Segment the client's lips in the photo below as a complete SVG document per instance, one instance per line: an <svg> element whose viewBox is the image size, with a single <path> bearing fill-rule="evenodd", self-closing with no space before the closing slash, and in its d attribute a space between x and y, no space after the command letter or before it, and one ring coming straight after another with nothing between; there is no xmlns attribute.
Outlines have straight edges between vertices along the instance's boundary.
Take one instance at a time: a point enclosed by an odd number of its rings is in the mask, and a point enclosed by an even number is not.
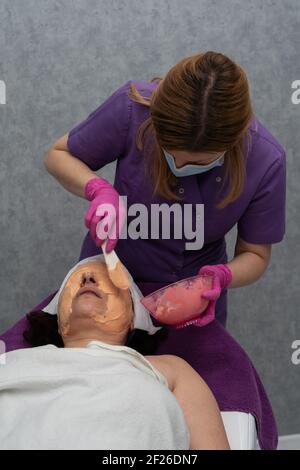
<svg viewBox="0 0 300 470"><path fill-rule="evenodd" d="M78 297L83 294L89 292L89 293L93 293L95 295L99 298L103 298L102 297L99 291L96 287L88 286L86 286L79 289L76 296Z"/></svg>

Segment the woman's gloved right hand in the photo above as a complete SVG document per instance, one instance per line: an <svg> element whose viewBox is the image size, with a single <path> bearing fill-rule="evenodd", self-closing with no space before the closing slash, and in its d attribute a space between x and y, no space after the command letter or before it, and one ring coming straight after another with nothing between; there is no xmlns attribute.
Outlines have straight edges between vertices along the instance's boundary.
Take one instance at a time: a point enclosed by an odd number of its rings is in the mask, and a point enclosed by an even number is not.
<svg viewBox="0 0 300 470"><path fill-rule="evenodd" d="M98 178L93 178L86 183L84 190L84 194L87 200L91 202L85 216L85 225L90 231L91 236L97 246L101 246L107 238L106 251L107 253L111 252L116 245L124 223L125 217L125 210L123 202L119 194L109 182L103 178L97 177Z"/></svg>

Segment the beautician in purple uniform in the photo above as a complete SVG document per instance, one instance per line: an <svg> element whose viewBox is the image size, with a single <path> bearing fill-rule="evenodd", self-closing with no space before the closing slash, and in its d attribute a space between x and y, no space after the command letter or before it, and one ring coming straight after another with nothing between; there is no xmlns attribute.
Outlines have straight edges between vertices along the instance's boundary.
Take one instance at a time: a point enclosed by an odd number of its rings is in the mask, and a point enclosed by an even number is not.
<svg viewBox="0 0 300 470"><path fill-rule="evenodd" d="M151 203L166 203L171 205L176 202L204 204L204 246L197 250L187 250L185 245L189 240L184 237L184 229L182 239L144 239L123 239L107 241L108 251L114 248L122 261L131 273L144 295L173 282L201 272L213 272L215 290L208 308L215 309L216 319L226 325L226 287L239 287L255 282L267 268L270 258L272 244L282 241L285 230L285 150L253 114L246 75L243 69L221 53L207 52L183 58L170 69L163 79L154 79L150 82L128 81L118 89L82 122L58 140L48 152L45 163L48 170L67 190L90 201L85 223L89 229L82 247L80 259L100 253L102 240L97 239L96 226L101 218L94 213L101 203L117 204L119 195L126 195L128 206L135 203L144 203L150 212ZM237 236L234 258L227 263L225 235L237 223ZM117 163L114 186L94 173L116 159ZM105 217L100 223L105 224Z"/></svg>
<svg viewBox="0 0 300 470"><path fill-rule="evenodd" d="M144 203L150 213L151 203L183 204L204 204L204 246L196 250L187 250L186 243L191 241L183 229L183 239L150 238L107 240L108 250L114 248L134 278L144 295L173 282L203 272L214 272L214 281L209 304L202 318L213 320L215 314L218 321L213 321L201 328L193 324L182 328L164 327L167 334L154 350L155 355L172 354L185 359L202 377L215 395L221 411L242 411L255 417L260 446L264 449L276 449L278 438L276 423L270 402L253 364L243 349L225 329L226 317L226 288L246 285L256 281L264 272L270 259L271 245L283 239L285 228L285 150L253 115L246 75L242 68L223 55L214 51L185 58L175 65L162 80L148 82L128 81L118 89L83 122L57 141L47 154L46 167L67 190L89 201L85 221L89 230L82 247L80 259L100 253L103 241L96 238L96 227L104 227L108 221L95 214L98 207L105 203L113 204L118 209L119 195L127 196L128 209L134 203ZM49 324L49 316L41 311L54 296L55 292L33 309L31 319L25 316L0 336L7 351L52 343L53 332ZM236 223L238 233L234 258L228 263L224 236ZM114 187L94 172L115 160L117 165ZM196 209L191 216L195 224ZM132 345L130 336L127 345Z"/></svg>

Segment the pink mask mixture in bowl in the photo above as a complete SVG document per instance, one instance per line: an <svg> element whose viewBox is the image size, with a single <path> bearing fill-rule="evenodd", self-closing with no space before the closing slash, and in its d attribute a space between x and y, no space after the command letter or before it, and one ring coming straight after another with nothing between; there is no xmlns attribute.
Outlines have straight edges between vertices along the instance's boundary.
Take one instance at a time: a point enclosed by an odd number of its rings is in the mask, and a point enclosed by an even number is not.
<svg viewBox="0 0 300 470"><path fill-rule="evenodd" d="M212 283L212 276L204 275L197 275L171 284L152 293L142 298L141 302L153 316L155 318L162 323L170 325L174 325L197 318L207 307L209 301L200 296L205 291L211 289Z"/></svg>

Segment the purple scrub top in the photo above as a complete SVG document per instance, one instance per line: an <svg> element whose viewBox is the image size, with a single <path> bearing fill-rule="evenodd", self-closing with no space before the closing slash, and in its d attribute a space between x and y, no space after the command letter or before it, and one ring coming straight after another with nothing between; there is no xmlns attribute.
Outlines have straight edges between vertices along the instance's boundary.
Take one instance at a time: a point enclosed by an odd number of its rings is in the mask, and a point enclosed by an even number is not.
<svg viewBox="0 0 300 470"><path fill-rule="evenodd" d="M188 240L184 236L180 239L122 239L118 241L115 251L132 275L144 295L149 293L163 286L196 274L203 265L226 263L227 259L225 235L237 224L237 231L240 237L247 242L257 244L271 244L280 242L283 238L285 231L286 162L284 149L254 115L249 129L251 140L251 149L247 155L245 141L246 177L243 192L237 200L220 210L214 206L227 194L229 187L226 183L223 190L219 192L225 173L225 165L214 168L202 174L178 178L177 190L184 203L197 204L204 204L204 246L198 250L186 250L185 245ZM170 201L161 197L153 197L152 185L144 170L145 158L144 150L139 151L135 145L136 134L140 125L150 114L149 108L133 101L127 96L131 81L145 97L149 97L158 84L154 82L143 82L131 80L120 87L85 119L70 131L67 144L71 153L86 164L95 172L111 162L117 161L114 185L119 194L127 196L128 206L135 203L144 203L150 212L151 203L165 203L170 205L177 201ZM221 295L216 304L216 317L225 327L227 314L227 289ZM97 254L101 251L95 245L88 232L83 243L79 259ZM128 223L135 217L128 217Z"/></svg>

